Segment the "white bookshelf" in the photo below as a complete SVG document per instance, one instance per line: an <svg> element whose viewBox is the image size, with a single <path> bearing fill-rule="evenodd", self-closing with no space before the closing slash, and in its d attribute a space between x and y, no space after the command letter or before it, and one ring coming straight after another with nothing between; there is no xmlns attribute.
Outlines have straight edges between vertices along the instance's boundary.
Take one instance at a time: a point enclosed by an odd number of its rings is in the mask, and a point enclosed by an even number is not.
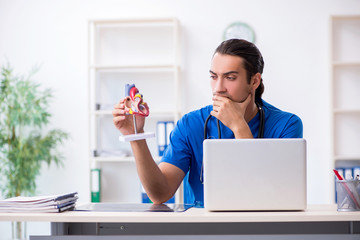
<svg viewBox="0 0 360 240"><path fill-rule="evenodd" d="M113 107L121 98L125 97L125 85L134 83L144 97L144 101L148 103L150 110L150 115L146 118L145 132L156 132L156 125L158 121L176 121L181 117L180 108L180 63L179 22L174 18L166 19L130 19L108 20L90 20L88 25L89 35L89 59L88 63L89 81L89 118L90 122L89 157L90 168L100 168L102 172L101 179L101 201L134 202L140 202L140 183L136 171L134 161L129 143L123 143L118 140L120 133L113 124L112 117ZM156 162L160 161L158 154L156 138L147 140L151 152ZM124 184L131 185L122 188Z"/></svg>
<svg viewBox="0 0 360 240"><path fill-rule="evenodd" d="M360 87L360 15L358 16L331 16L331 61L332 111L333 160L334 162L338 160L360 160Z"/></svg>
<svg viewBox="0 0 360 240"><path fill-rule="evenodd" d="M354 164L360 160L360 43L360 15L356 16L332 16L330 20L330 37L331 93L332 100L331 104L332 138L332 158L334 167L343 163L349 165L352 161Z"/></svg>

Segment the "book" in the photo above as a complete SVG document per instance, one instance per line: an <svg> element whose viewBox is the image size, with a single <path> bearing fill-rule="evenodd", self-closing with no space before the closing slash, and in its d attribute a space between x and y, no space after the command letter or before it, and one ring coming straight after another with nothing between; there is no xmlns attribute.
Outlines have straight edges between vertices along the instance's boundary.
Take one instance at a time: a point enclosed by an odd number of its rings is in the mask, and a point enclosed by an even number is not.
<svg viewBox="0 0 360 240"><path fill-rule="evenodd" d="M71 193L57 195L45 196L25 197L21 196L0 200L0 212L61 212L72 209L75 207L77 199L78 199L77 192L73 192Z"/></svg>

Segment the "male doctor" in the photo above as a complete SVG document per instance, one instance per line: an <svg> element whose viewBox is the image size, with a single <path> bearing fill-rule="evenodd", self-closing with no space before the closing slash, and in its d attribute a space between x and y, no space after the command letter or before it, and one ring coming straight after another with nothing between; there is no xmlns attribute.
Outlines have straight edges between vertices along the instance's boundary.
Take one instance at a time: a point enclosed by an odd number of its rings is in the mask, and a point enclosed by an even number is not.
<svg viewBox="0 0 360 240"><path fill-rule="evenodd" d="M222 138L255 138L259 137L270 138L303 138L303 128L301 119L294 114L282 111L266 102L261 98L264 88L262 76L264 65L263 57L257 47L248 41L236 39L231 39L221 43L214 52L210 69L210 83L213 95L213 104L186 114L178 121L170 136L170 143L165 151L161 162L157 165L152 157L145 140L132 141L131 145L134 156L139 177L150 199L155 203L164 203L172 197L187 174L184 184L185 185L184 202L194 204L199 207L203 207L202 165L203 153L202 141L206 138L219 138L219 131ZM121 99L119 103L115 105L113 112L113 121L115 126L123 135L134 134L133 117L125 114L124 105L125 99ZM143 132L145 118L136 116L137 128L138 133ZM204 136L204 130L206 124L207 136Z"/></svg>

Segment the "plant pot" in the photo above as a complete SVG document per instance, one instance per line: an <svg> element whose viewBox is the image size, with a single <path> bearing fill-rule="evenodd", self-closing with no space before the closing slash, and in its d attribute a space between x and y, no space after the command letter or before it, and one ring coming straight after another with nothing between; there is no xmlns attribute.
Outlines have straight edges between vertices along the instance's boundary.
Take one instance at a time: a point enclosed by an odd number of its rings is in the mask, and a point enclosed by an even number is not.
<svg viewBox="0 0 360 240"><path fill-rule="evenodd" d="M25 240L27 239L27 235L26 222L12 222L12 240Z"/></svg>

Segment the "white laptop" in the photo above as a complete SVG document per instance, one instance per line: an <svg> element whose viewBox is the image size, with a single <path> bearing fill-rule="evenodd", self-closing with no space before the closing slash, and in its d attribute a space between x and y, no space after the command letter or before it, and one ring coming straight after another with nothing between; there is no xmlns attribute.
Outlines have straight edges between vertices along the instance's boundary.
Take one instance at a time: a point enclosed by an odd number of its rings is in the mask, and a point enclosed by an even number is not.
<svg viewBox="0 0 360 240"><path fill-rule="evenodd" d="M301 139L209 139L204 141L203 145L204 183L204 208L210 211L266 211L289 210L304 210L306 206L306 141Z"/></svg>

